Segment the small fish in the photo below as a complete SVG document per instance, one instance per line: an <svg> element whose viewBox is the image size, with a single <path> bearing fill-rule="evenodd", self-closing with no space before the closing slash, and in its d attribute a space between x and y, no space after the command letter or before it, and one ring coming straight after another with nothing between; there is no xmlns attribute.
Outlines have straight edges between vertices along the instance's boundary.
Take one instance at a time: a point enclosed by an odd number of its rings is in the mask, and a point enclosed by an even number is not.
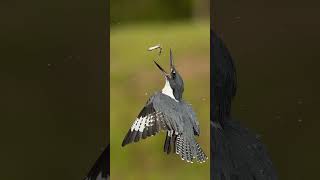
<svg viewBox="0 0 320 180"><path fill-rule="evenodd" d="M148 48L148 51L152 51L156 49L159 49L159 47L161 52L161 48L162 49L160 44L159 44L155 46L153 46Z"/></svg>
<svg viewBox="0 0 320 180"><path fill-rule="evenodd" d="M160 56L162 52L162 48L160 44L153 46L148 48L148 51L152 51L158 49L159 49L159 51L158 55L157 60L160 60Z"/></svg>

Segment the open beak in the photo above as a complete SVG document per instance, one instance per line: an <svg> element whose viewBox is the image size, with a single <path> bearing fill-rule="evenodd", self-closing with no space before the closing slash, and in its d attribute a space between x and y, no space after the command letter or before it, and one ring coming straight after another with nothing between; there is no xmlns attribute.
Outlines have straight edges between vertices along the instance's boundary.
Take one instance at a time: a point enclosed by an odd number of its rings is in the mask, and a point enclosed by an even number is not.
<svg viewBox="0 0 320 180"><path fill-rule="evenodd" d="M172 49L170 47L170 68L172 72L174 69L173 57L172 53Z"/></svg>
<svg viewBox="0 0 320 180"><path fill-rule="evenodd" d="M167 73L155 60L154 62L155 64L160 70L165 77L170 77L170 74Z"/></svg>
<svg viewBox="0 0 320 180"><path fill-rule="evenodd" d="M163 75L167 78L171 78L171 77L170 73L168 73L155 61L154 60L155 65L159 68ZM170 48L170 68L171 72L175 70L174 64L173 62L173 58L172 51Z"/></svg>

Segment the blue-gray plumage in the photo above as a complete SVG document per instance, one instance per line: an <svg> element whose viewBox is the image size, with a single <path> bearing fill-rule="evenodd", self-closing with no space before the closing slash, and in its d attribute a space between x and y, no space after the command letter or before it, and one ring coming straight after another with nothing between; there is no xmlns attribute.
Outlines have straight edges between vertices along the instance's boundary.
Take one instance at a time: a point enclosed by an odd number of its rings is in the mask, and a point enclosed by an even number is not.
<svg viewBox="0 0 320 180"><path fill-rule="evenodd" d="M174 152L180 156L182 160L186 160L188 162L193 162L194 159L201 163L205 161L207 157L199 145L196 141L195 137L200 135L199 123L191 106L182 99L184 88L184 84L182 78L176 69L173 62L172 52L170 48L170 73L167 73L158 63L154 61L155 65L160 69L166 81L165 87L163 88L161 92L156 92L154 95L150 97L146 104L137 117L137 118L128 132L123 141L122 146L126 145L133 142L137 142L142 139L152 136L162 131L166 132L166 139L164 145L164 152L168 153Z"/></svg>

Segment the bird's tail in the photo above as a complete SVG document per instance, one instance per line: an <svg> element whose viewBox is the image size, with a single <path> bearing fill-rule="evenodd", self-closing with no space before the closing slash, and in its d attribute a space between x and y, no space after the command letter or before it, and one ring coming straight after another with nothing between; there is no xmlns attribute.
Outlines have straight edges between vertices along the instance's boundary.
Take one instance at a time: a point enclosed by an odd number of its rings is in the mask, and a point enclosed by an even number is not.
<svg viewBox="0 0 320 180"><path fill-rule="evenodd" d="M171 150L180 156L182 160L186 160L188 162L193 163L193 159L196 159L199 163L205 162L208 157L205 154L200 146L196 141L194 137L190 138L182 134L176 134L172 132L174 131L168 131L164 145L164 152L168 153L168 155L171 151Z"/></svg>
<svg viewBox="0 0 320 180"><path fill-rule="evenodd" d="M260 141L258 136L254 134L249 132L246 128L244 128L237 122L230 120L225 120L222 125L217 122L211 122L211 159L211 172L215 172L211 174L211 179L218 180L231 180L235 179L258 180L276 180L277 178L276 172L268 155L265 147Z"/></svg>

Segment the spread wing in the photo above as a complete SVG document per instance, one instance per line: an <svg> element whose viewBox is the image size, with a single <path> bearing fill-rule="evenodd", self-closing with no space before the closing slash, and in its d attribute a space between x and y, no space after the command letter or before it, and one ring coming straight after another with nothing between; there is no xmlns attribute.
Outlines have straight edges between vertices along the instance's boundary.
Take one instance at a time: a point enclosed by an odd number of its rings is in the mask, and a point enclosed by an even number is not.
<svg viewBox="0 0 320 180"><path fill-rule="evenodd" d="M178 134L180 131L180 126L177 122L177 119L180 119L180 115L181 113L176 110L178 110L177 106L177 102L167 96L161 93L157 93L148 99L146 104L140 112L139 114L126 135L122 143L122 147L133 142L137 142L141 139L145 139L146 138L154 135L160 132L161 130L166 131L170 131L173 133Z"/></svg>

